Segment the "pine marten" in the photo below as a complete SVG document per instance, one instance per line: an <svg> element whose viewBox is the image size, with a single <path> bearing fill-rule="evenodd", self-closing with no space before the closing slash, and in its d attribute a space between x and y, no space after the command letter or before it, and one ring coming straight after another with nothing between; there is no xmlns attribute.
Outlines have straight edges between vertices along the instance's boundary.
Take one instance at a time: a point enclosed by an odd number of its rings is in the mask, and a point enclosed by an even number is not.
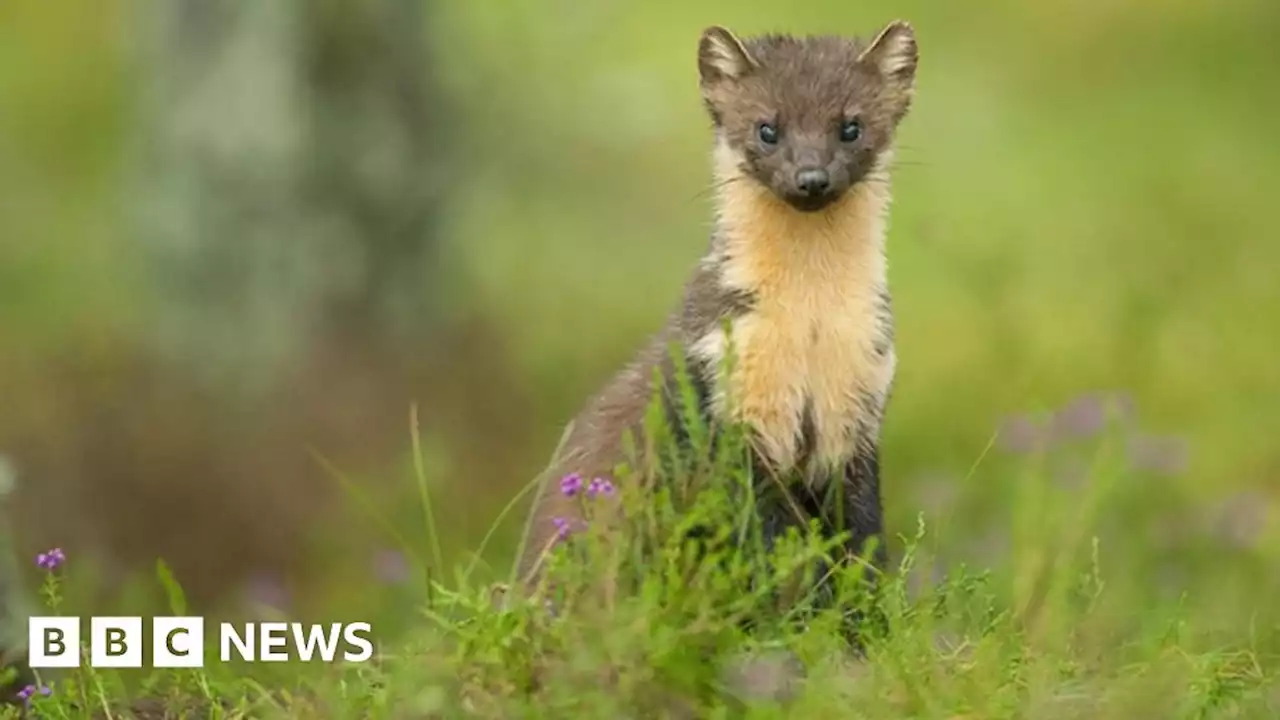
<svg viewBox="0 0 1280 720"><path fill-rule="evenodd" d="M624 431L641 432L644 414L655 393L673 388L670 347L680 347L707 418L748 427L755 465L793 483L792 496L831 533L839 532L838 516L852 536L846 550L859 555L868 539L882 535L878 438L895 371L894 331L886 275L885 238L895 132L911 106L919 52L911 25L895 20L871 40L830 36L795 37L776 33L741 40L722 26L705 29L697 51L701 94L714 128L713 165L716 212L710 247L686 285L681 303L664 327L577 417L534 505L517 570L522 578L534 579L543 554L554 541L557 517L573 516L579 506L555 490L554 483L570 472L589 477L610 473L621 458ZM759 510L765 525L786 524L792 511L765 502ZM725 366L726 328L732 343L733 364ZM882 542L872 560L882 566L887 561ZM825 500L838 486L839 508Z"/></svg>

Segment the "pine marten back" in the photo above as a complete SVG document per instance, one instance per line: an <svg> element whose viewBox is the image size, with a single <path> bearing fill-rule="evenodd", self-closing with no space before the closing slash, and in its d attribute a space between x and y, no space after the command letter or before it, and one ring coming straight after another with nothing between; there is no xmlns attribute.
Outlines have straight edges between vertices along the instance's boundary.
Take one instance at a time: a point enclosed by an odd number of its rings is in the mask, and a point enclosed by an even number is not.
<svg viewBox="0 0 1280 720"><path fill-rule="evenodd" d="M710 247L687 284L678 310L632 361L579 413L547 483L573 472L589 477L609 474L621 457L623 434L641 433L644 414L655 393L672 387L671 344L683 350L688 371L702 392L707 419L740 423L748 429L756 465L798 488L806 509L834 534L839 516L853 536L847 548L853 553L882 532L877 441L896 363L884 248L894 134L911 106L918 50L910 25L894 21L868 43L855 38L768 35L741 40L720 26L704 30L698 51L701 94L714 127L713 166L716 214ZM545 486L535 503L519 566L520 577L531 577L557 530L552 518L573 516L579 507ZM782 507L760 507L765 524L788 523ZM832 486L841 488L839 508L824 500ZM727 374L722 371L728 341L735 357ZM655 388L655 369L664 380Z"/></svg>

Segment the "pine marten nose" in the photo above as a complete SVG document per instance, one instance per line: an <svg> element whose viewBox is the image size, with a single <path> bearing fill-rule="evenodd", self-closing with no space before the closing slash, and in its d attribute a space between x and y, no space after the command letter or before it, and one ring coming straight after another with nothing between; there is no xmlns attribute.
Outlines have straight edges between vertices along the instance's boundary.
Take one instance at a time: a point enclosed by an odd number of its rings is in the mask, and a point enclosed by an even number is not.
<svg viewBox="0 0 1280 720"><path fill-rule="evenodd" d="M802 168L796 174L796 184L801 191L810 196L817 196L826 192L830 186L830 179L827 171L820 168Z"/></svg>

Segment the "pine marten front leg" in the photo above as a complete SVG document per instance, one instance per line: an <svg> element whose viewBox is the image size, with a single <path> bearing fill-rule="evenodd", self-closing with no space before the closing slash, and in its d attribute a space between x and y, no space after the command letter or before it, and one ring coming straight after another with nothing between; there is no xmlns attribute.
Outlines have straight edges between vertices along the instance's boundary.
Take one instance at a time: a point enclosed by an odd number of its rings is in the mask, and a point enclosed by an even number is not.
<svg viewBox="0 0 1280 720"><path fill-rule="evenodd" d="M813 563L809 569L812 585L786 587L780 594L793 602L809 595L812 611L836 609L838 603L836 574L841 573L852 564L867 565L861 574L873 596L878 585L878 575L888 566L888 555L883 536L883 520L879 481L878 449L870 447L846 463L822 490L812 490L801 483L789 483L768 474L762 463L756 461L758 516L765 553L773 553L779 541L792 529L805 533L811 520L817 520L819 535L829 540L844 535L843 543L829 551L835 565L824 561ZM846 615L842 633L855 645L861 644L857 638L868 629L865 625L871 618L853 608L838 608ZM870 542L876 542L874 550L869 547Z"/></svg>

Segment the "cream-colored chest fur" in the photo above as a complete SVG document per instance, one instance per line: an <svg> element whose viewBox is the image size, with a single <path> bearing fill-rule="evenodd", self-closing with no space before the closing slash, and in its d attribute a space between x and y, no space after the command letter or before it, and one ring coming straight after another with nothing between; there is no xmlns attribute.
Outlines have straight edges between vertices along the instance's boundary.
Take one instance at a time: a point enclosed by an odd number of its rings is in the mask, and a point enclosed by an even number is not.
<svg viewBox="0 0 1280 720"><path fill-rule="evenodd" d="M812 416L812 454L802 468L809 482L820 482L852 457L861 442L875 437L858 437L864 421L884 400L893 379L894 353L875 350L887 342L885 324L878 321L881 292L885 289L884 216L888 201L887 187L875 182L858 187L836 205L820 213L798 213L752 182L726 183L719 205L721 282L727 290L751 291L755 299L752 310L731 321L730 331L734 352L733 374L719 383L714 409L753 426L759 450L780 471L796 468L803 440L806 410ZM716 329L695 343L693 352L719 366L726 348L725 332ZM873 420L864 426L872 434L879 430Z"/></svg>

